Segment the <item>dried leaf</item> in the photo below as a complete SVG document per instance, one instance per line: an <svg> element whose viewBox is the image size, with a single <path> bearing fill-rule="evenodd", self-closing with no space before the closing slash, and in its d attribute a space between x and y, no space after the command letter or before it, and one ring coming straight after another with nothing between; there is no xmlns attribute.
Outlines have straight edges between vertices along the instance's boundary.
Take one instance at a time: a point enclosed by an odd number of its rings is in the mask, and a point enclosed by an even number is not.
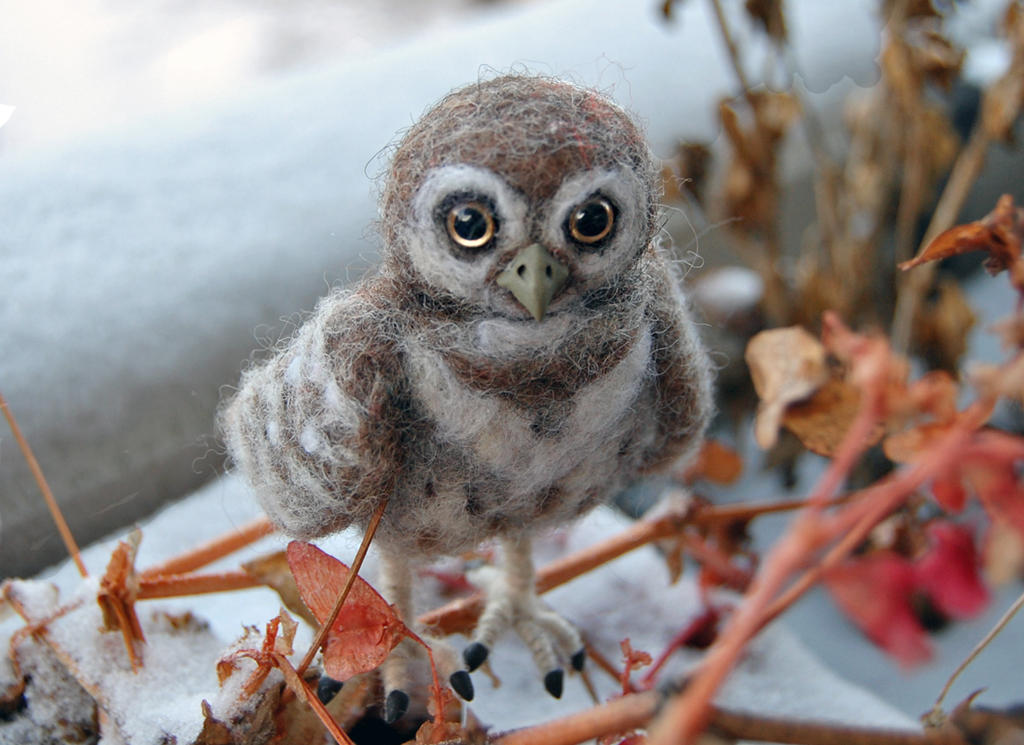
<svg viewBox="0 0 1024 745"><path fill-rule="evenodd" d="M675 157L663 168L662 175L665 191L665 200L671 202L682 202L687 194L692 196L698 205L704 205L704 191L711 160L711 150L707 144L695 142L677 143Z"/></svg>
<svg viewBox="0 0 1024 745"><path fill-rule="evenodd" d="M937 609L950 618L961 619L974 616L988 604L989 594L979 575L980 561L971 531L964 526L937 520L928 525L927 532L930 543L928 551L914 563L915 582L918 590L925 593Z"/></svg>
<svg viewBox="0 0 1024 745"><path fill-rule="evenodd" d="M779 45L786 41L787 33L782 0L746 0L745 5L746 12L758 26Z"/></svg>
<svg viewBox="0 0 1024 745"><path fill-rule="evenodd" d="M761 400L755 421L755 438L762 448L770 448L777 440L779 427L787 406L808 397L828 380L824 346L809 333L798 326L764 331L754 336L748 344L745 356L756 392Z"/></svg>
<svg viewBox="0 0 1024 745"><path fill-rule="evenodd" d="M838 378L831 378L807 400L791 404L784 412L782 424L797 437L808 450L827 457L831 457L845 437L847 431L858 413L860 402L860 392L856 387ZM877 443L884 433L884 426L878 423L870 436L869 444Z"/></svg>
<svg viewBox="0 0 1024 745"><path fill-rule="evenodd" d="M843 612L873 641L906 666L925 662L931 654L923 628L913 612L909 599L915 583L914 570L905 558L889 551L880 551L864 557L848 561L829 570L825 577L825 583Z"/></svg>
<svg viewBox="0 0 1024 745"><path fill-rule="evenodd" d="M904 431L892 434L886 438L883 444L883 450L887 458L897 463L909 463L926 456L931 448L950 432L950 422L932 422L909 428Z"/></svg>
<svg viewBox="0 0 1024 745"><path fill-rule="evenodd" d="M682 470L673 475L679 480L685 483L691 483L699 479L704 479L717 484L727 485L735 482L741 474L743 466L742 459L736 451L717 440L707 439L703 444L696 458Z"/></svg>
<svg viewBox="0 0 1024 745"><path fill-rule="evenodd" d="M1005 269L1009 269L1011 282L1019 291L1024 291L1024 265L1021 261L1021 240L1024 235L1024 209L1015 207L1012 195L1005 194L1000 198L995 209L981 220L952 228L939 235L915 258L899 265L901 269L906 270L927 262L939 260L952 256L975 251L985 251L989 254L984 264L991 274L996 274Z"/></svg>
<svg viewBox="0 0 1024 745"><path fill-rule="evenodd" d="M976 323L976 317L959 285L955 281L947 279L939 283L937 300L920 307L914 323L915 345L921 350L932 367L953 371L958 370L960 360L966 350L967 335Z"/></svg>
<svg viewBox="0 0 1024 745"><path fill-rule="evenodd" d="M407 634L407 629L393 608L363 578L357 577L349 595L327 637L324 652L324 667L328 675L338 680L344 680L377 667ZM293 540L287 548L288 561L304 602L320 623L326 620L342 590L349 573L349 567L310 544Z"/></svg>

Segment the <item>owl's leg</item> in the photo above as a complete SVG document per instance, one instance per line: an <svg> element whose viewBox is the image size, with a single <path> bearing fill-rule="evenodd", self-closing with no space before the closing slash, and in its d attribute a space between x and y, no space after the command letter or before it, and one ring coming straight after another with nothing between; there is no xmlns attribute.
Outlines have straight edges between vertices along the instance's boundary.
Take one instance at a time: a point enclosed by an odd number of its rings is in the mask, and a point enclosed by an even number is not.
<svg viewBox="0 0 1024 745"><path fill-rule="evenodd" d="M380 669L385 695L385 722L392 723L405 714L409 705L409 696L406 691L410 686L411 680L409 667L416 651L411 641L407 639L400 643L384 661ZM412 581L411 570L405 558L394 553L381 551L380 591L395 607L402 621L410 624L414 618L412 603Z"/></svg>
<svg viewBox="0 0 1024 745"><path fill-rule="evenodd" d="M475 670L485 661L493 644L506 629L512 628L530 649L537 666L544 675L544 686L555 699L562 695L564 679L563 662L566 658L576 671L582 670L585 657L582 641L576 629L559 615L542 604L536 594L534 565L532 561L530 541L525 538L502 538L503 566L501 571L478 571L474 578L483 588L487 596L485 609L477 625L473 642L464 649L463 658L468 670Z"/></svg>
<svg viewBox="0 0 1024 745"><path fill-rule="evenodd" d="M407 638L397 646L381 665L380 670L385 695L384 720L392 724L407 712L410 702L408 691L415 687L411 668L417 659L423 660L422 648ZM411 627L415 618L412 599L412 573L409 563L403 556L381 551L380 586L382 593L395 607L401 619ZM440 640L430 640L435 659L445 675L456 668L455 654ZM473 699L473 685L465 670L452 673L450 679L456 691L467 700Z"/></svg>

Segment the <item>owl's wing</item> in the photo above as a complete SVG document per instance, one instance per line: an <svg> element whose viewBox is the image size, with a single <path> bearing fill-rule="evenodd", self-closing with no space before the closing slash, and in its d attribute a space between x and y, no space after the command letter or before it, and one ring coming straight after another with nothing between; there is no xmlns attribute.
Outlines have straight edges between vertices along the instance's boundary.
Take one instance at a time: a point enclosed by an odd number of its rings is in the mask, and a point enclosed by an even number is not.
<svg viewBox="0 0 1024 745"><path fill-rule="evenodd" d="M401 373L388 310L372 300L372 292L336 292L322 299L313 315L272 359L244 373L237 393L221 408L219 425L231 459L249 480L269 517L290 536L307 539L340 530L355 522L364 521L393 487L399 448Z"/></svg>
<svg viewBox="0 0 1024 745"><path fill-rule="evenodd" d="M652 330L652 361L655 374L655 395L656 429L653 447L649 450L643 466L644 471L658 471L692 455L697 449L712 414L713 402L711 386L712 377L710 363L703 347L699 340L681 288L681 278L673 265L658 251L654 255L649 269L653 292L647 311Z"/></svg>

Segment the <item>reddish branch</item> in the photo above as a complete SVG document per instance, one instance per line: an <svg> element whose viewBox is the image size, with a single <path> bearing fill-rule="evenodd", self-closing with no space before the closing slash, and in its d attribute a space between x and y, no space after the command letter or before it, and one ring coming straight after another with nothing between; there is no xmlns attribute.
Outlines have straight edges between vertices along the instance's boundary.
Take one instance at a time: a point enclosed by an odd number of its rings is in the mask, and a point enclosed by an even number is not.
<svg viewBox="0 0 1024 745"><path fill-rule="evenodd" d="M199 546L187 552L148 569L140 575L144 578L151 578L168 575L179 575L193 572L245 547L275 531L273 524L265 517L255 520L237 530Z"/></svg>

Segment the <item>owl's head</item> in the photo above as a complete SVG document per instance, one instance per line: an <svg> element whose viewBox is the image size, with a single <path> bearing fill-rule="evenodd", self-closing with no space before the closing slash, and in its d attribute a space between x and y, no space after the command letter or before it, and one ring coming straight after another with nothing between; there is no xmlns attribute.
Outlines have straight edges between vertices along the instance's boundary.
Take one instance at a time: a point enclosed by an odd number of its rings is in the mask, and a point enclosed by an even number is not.
<svg viewBox="0 0 1024 745"><path fill-rule="evenodd" d="M449 94L429 111L406 133L395 153L380 206L386 260L405 272L411 271L430 287L490 314L527 321L564 311L612 285L638 261L657 229L658 174L640 129L625 111L596 92L553 79L507 75L467 86Z"/></svg>

